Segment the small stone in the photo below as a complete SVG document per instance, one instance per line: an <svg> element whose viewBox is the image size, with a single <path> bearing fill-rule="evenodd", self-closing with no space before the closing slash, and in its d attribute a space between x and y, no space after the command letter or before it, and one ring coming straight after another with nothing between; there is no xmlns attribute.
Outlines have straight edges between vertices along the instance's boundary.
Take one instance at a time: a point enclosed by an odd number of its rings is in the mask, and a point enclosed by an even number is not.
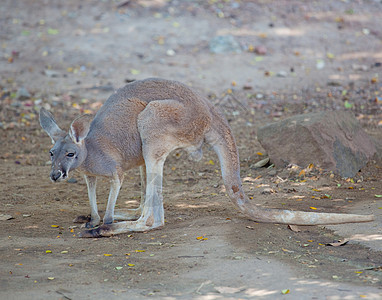
<svg viewBox="0 0 382 300"><path fill-rule="evenodd" d="M322 60L318 60L316 63L316 68L319 70L323 69L325 66L325 62Z"/></svg>
<svg viewBox="0 0 382 300"><path fill-rule="evenodd" d="M168 49L166 52L166 55L169 56L173 56L177 53L172 49Z"/></svg>
<svg viewBox="0 0 382 300"><path fill-rule="evenodd" d="M267 53L267 48L265 46L261 45L260 46L256 46L254 49L254 52L259 55L266 55Z"/></svg>
<svg viewBox="0 0 382 300"><path fill-rule="evenodd" d="M276 193L272 188L266 188L260 193L266 195L267 194L271 194Z"/></svg>
<svg viewBox="0 0 382 300"><path fill-rule="evenodd" d="M285 71L280 71L277 73L277 77L287 77L288 73Z"/></svg>
<svg viewBox="0 0 382 300"><path fill-rule="evenodd" d="M69 183L77 183L78 182L75 178L71 178L66 181Z"/></svg>
<svg viewBox="0 0 382 300"><path fill-rule="evenodd" d="M50 78L55 78L59 77L60 73L57 71L46 69L45 68L44 73L45 75Z"/></svg>
<svg viewBox="0 0 382 300"><path fill-rule="evenodd" d="M233 36L229 35L225 35L227 36L217 36L212 39L209 44L210 50L211 52L216 54L231 53L242 53L241 48L237 41L235 40Z"/></svg>
<svg viewBox="0 0 382 300"><path fill-rule="evenodd" d="M17 90L16 97L19 100L25 100L31 98L31 94L28 91L28 90L22 87Z"/></svg>
<svg viewBox="0 0 382 300"><path fill-rule="evenodd" d="M364 65L353 64L352 67L353 70L358 71L368 71L369 67L368 69L368 66Z"/></svg>

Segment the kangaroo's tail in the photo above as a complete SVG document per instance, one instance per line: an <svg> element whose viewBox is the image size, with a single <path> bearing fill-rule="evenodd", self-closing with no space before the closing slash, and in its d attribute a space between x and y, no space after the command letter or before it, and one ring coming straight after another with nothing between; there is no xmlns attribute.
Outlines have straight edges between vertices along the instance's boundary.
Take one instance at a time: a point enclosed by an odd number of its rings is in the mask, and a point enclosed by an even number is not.
<svg viewBox="0 0 382 300"><path fill-rule="evenodd" d="M206 134L206 142L212 146L219 158L221 166L223 180L228 194L233 203L247 216L251 219L260 222L277 223L301 225L312 225L335 224L364 222L368 222L374 220L374 215L339 214L335 213L321 213L285 210L263 208L251 204L248 198L243 191L242 184L240 177L240 166L238 153L234 137L227 122L222 116L215 112L213 126L210 131Z"/></svg>

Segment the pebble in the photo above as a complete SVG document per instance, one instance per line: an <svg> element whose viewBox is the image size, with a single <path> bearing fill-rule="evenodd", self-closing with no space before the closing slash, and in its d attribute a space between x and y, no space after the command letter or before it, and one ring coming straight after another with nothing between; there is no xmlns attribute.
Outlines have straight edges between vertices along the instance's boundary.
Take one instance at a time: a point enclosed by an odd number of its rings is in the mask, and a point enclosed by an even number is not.
<svg viewBox="0 0 382 300"><path fill-rule="evenodd" d="M45 75L50 78L55 78L59 77L60 73L57 71L46 69L45 68L44 73Z"/></svg>
<svg viewBox="0 0 382 300"><path fill-rule="evenodd" d="M230 53L242 53L241 48L239 44L234 38L232 35L227 35L225 36L217 36L212 39L209 44L210 50L210 52L217 54Z"/></svg>
<svg viewBox="0 0 382 300"><path fill-rule="evenodd" d="M173 49L169 49L166 51L166 55L169 56L174 56L176 54L174 50Z"/></svg>
<svg viewBox="0 0 382 300"><path fill-rule="evenodd" d="M66 181L69 183L77 183L78 182L75 178L71 178Z"/></svg>
<svg viewBox="0 0 382 300"><path fill-rule="evenodd" d="M21 87L21 88L18 89L16 94L16 98L19 100L23 100L28 99L32 96L31 95L26 88Z"/></svg>
<svg viewBox="0 0 382 300"><path fill-rule="evenodd" d="M288 73L287 72L282 70L283 71L279 71L277 74L277 77L287 77Z"/></svg>
<svg viewBox="0 0 382 300"><path fill-rule="evenodd" d="M261 46L257 46L254 48L254 52L259 55L266 55L267 53L267 48L265 46L259 45Z"/></svg>

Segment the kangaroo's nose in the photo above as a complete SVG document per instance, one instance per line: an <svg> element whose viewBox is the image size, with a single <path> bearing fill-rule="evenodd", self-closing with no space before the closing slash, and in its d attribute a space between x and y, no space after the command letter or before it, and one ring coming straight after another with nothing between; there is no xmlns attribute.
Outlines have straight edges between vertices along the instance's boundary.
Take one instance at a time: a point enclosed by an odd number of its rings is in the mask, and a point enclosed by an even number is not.
<svg viewBox="0 0 382 300"><path fill-rule="evenodd" d="M52 172L50 177L51 177L52 180L56 182L62 175L62 172L60 171L54 171L56 172Z"/></svg>

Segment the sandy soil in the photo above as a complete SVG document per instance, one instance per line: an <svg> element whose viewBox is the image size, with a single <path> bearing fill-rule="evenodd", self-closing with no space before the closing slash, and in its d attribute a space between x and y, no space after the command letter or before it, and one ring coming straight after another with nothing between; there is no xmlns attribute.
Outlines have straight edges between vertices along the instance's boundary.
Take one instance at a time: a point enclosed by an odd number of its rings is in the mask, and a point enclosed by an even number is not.
<svg viewBox="0 0 382 300"><path fill-rule="evenodd" d="M256 130L261 125L299 113L327 110L352 110L369 134L377 140L382 140L381 119L382 10L380 1L153 1L38 1L25 3L7 0L0 6L1 50L0 145L0 214L13 216L0 222L4 232L0 235L0 299L73 299L84 298L137 299L155 297L166 299L186 298L211 299L281 299L381 299L382 223L381 195L382 163L377 157L352 179L344 179L316 167L304 177L299 176L301 168L292 167L278 170L271 168L254 169L252 165L266 155L256 139ZM51 109L66 129L73 118L84 112L96 112L113 90L132 80L153 76L179 80L196 88L224 111L234 131L239 149L245 191L255 203L270 207L331 212L375 213L376 221L371 223L324 227L306 226L296 233L284 225L254 223L236 211L224 192L216 155L209 148L204 148L204 158L199 162L189 161L183 151L174 152L166 162L164 190L166 225L163 229L145 233L135 233L100 239L78 239L79 228L71 220L89 212L85 183L80 174L73 173L74 182L52 184L48 177L50 140L39 127L37 115L41 105ZM130 170L117 203L118 207L137 206L140 195L139 170ZM240 53L211 54L209 43L216 35L232 35L240 46ZM98 187L99 208L104 212L109 186L105 179ZM346 245L335 247L326 245L344 238L351 239Z"/></svg>

